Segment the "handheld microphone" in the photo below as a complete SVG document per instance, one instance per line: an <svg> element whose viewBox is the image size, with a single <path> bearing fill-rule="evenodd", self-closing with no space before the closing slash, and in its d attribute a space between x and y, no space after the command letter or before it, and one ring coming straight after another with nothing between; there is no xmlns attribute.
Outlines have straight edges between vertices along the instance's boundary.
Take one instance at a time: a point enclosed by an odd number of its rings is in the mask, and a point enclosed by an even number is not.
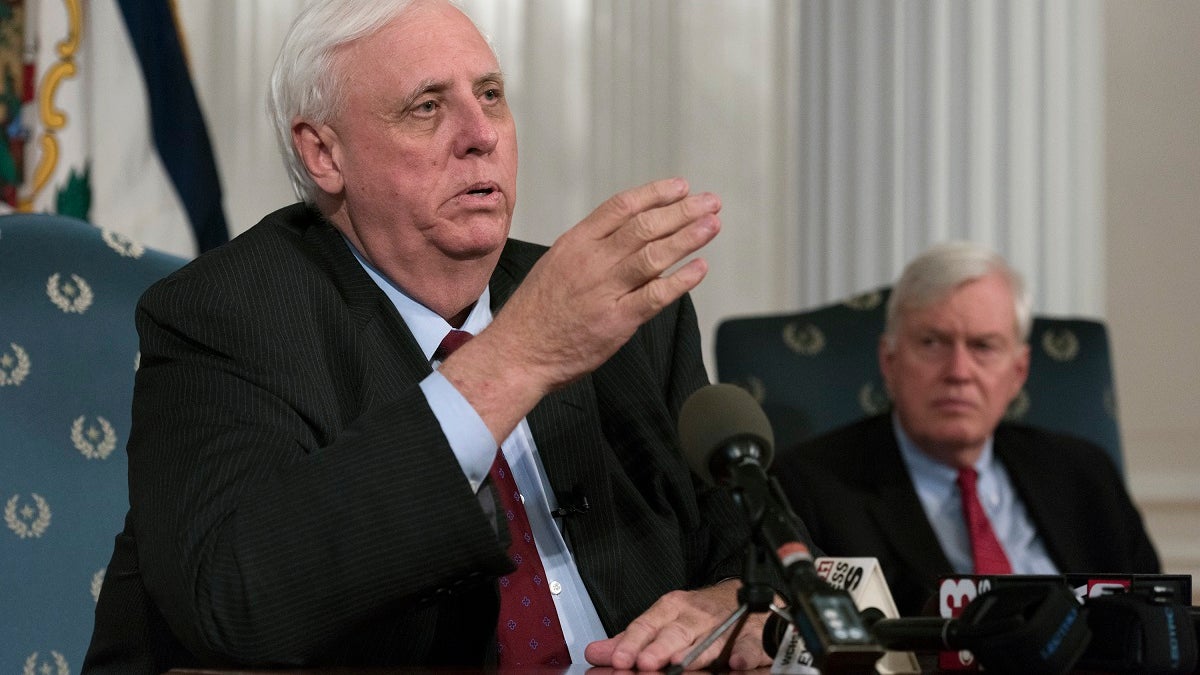
<svg viewBox="0 0 1200 675"><path fill-rule="evenodd" d="M764 471L772 459L773 434L769 421L759 405L745 390L730 384L715 384L699 389L683 404L679 419L681 445L692 468L708 482L729 487L733 497L746 514L757 542L773 553L771 557L785 582L784 594L789 600L793 622L819 669L832 671L844 668L871 668L884 652L870 636L851 597L845 590L834 588L817 574L809 548L803 543L796 524L799 519L790 509L777 484Z"/></svg>

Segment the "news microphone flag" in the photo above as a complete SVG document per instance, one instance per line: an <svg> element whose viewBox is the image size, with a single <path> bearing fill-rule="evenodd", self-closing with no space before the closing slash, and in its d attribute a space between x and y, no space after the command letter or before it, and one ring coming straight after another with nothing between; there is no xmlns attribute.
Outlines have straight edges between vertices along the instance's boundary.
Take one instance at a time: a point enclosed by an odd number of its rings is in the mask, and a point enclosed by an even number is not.
<svg viewBox="0 0 1200 675"><path fill-rule="evenodd" d="M1063 575L950 575L939 578L937 598L938 615L944 619L959 618L973 600L994 587L1017 584L1066 585L1071 588L1077 600L1082 603L1087 599L1115 592L1147 592L1152 589L1168 589L1174 597L1187 599L1191 597L1191 579L1190 575L1166 574L1095 574L1070 573ZM939 652L938 669L943 672L966 671L978 671L980 663L969 650L954 651L944 650Z"/></svg>
<svg viewBox="0 0 1200 675"><path fill-rule="evenodd" d="M860 612L872 607L877 608L887 618L898 618L899 614L884 575L877 559L872 557L820 557L815 560L816 571L830 585L848 592ZM771 672L775 675L810 675L820 672L811 666L812 660L798 634L789 625L780 643ZM911 652L888 651L876 662L875 669L881 675L919 674L921 670L915 655Z"/></svg>

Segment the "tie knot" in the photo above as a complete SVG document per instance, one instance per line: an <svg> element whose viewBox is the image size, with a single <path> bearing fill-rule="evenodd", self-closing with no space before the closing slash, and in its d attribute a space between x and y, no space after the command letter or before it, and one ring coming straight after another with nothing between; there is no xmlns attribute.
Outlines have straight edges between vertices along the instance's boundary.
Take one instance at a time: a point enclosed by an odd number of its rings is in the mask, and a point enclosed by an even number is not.
<svg viewBox="0 0 1200 675"><path fill-rule="evenodd" d="M976 486L979 481L979 472L970 467L965 468L960 468L958 481L959 489L963 494L972 496L976 495Z"/></svg>
<svg viewBox="0 0 1200 675"><path fill-rule="evenodd" d="M453 329L446 334L433 354L434 360L443 361L455 351L473 337L471 333L461 330Z"/></svg>

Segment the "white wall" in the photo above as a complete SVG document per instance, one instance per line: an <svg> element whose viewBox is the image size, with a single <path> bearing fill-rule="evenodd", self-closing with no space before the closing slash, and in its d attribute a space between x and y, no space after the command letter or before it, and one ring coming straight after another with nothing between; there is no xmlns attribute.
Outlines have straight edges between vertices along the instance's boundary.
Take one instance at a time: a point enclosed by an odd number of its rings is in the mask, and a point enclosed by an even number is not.
<svg viewBox="0 0 1200 675"><path fill-rule="evenodd" d="M1168 572L1190 573L1200 583L1200 397L1200 301L1195 297L1200 286L1200 70L1200 3L1190 0L1109 0L1106 7L1106 80L1107 270L1107 316L1111 327L1116 371L1119 409L1132 490L1144 513ZM1193 604L1200 604L1200 592L1193 588Z"/></svg>

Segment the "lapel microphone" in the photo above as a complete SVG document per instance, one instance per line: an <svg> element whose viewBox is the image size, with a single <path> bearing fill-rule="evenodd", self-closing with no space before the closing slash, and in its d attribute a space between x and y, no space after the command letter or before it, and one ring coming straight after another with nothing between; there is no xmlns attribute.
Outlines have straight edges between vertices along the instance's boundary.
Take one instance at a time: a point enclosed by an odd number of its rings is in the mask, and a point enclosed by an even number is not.
<svg viewBox="0 0 1200 675"><path fill-rule="evenodd" d="M553 518L566 518L586 514L590 509L590 504L586 496L577 488L561 494L556 493L555 496L559 506L550 512Z"/></svg>

